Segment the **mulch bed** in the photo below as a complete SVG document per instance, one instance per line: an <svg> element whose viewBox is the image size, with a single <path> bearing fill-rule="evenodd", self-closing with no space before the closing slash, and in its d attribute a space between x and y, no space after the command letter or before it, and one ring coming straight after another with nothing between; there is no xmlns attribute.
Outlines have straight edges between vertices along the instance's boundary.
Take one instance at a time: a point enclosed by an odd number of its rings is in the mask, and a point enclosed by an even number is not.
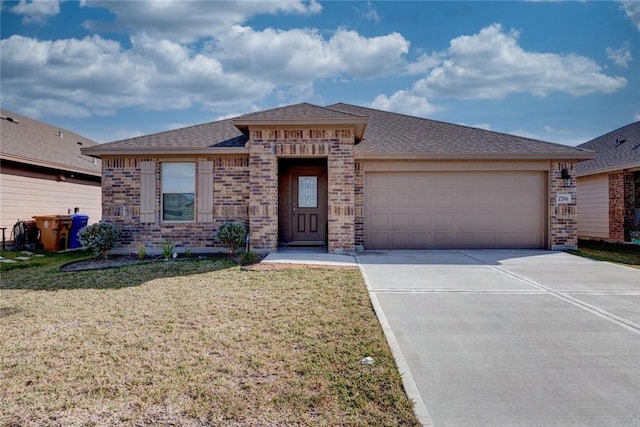
<svg viewBox="0 0 640 427"><path fill-rule="evenodd" d="M121 255L113 255L106 259L100 258L94 258L85 260L75 261L65 264L60 267L60 271L66 272L90 270L96 270L112 268L136 264L155 262L160 260L163 258L146 258L141 260L136 257Z"/></svg>

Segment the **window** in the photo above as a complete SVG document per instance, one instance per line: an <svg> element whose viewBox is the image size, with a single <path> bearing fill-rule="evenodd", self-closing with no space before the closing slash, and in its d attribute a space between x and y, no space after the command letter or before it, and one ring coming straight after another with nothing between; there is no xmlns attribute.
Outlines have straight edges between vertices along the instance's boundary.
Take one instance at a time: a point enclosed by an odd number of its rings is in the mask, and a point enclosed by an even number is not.
<svg viewBox="0 0 640 427"><path fill-rule="evenodd" d="M298 207L303 208L317 208L317 176L300 176L298 179Z"/></svg>
<svg viewBox="0 0 640 427"><path fill-rule="evenodd" d="M194 221L195 181L195 163L163 163L161 172L162 192L162 217L163 221Z"/></svg>

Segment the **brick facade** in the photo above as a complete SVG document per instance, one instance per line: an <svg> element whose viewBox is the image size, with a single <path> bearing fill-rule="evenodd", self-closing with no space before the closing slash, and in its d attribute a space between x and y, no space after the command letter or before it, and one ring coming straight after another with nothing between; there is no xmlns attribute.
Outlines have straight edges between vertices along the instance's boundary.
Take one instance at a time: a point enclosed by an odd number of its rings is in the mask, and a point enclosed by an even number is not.
<svg viewBox="0 0 640 427"><path fill-rule="evenodd" d="M224 247L215 239L216 230L225 222L232 221L248 223L248 199L249 158L244 157L215 156L207 159L213 162L214 168L213 198L214 210L214 222L208 222L179 222L161 222L161 188L160 165L166 158L161 157L151 158L104 158L103 163L103 220L115 224L120 232L120 246L122 250L136 249L140 244L144 245L148 253L158 252L166 239L180 247L192 249ZM140 222L140 202L141 198L140 179L140 165L142 161L156 161L155 222L146 223ZM192 161L197 164L196 159L185 158L179 161ZM196 189L196 203L198 203L198 194L201 189Z"/></svg>
<svg viewBox="0 0 640 427"><path fill-rule="evenodd" d="M354 250L354 149L355 135L353 130L348 128L288 128L252 127L250 131L249 152L249 167L250 171L249 188L249 221L251 248L257 250L275 250L278 244L278 158L327 158L328 189L327 187L328 240L327 244L329 252L349 252Z"/></svg>
<svg viewBox="0 0 640 427"><path fill-rule="evenodd" d="M551 250L576 249L578 241L577 232L577 206L576 167L576 161L552 161L549 173L549 246ZM566 182L562 177L562 169L566 169L572 178ZM559 201L558 195L570 197L570 202L566 203Z"/></svg>
<svg viewBox="0 0 640 427"><path fill-rule="evenodd" d="M215 239L216 230L224 223L230 221L246 223L250 234L251 248L255 250L275 250L278 244L278 158L293 159L326 158L328 181L327 192L328 252L348 252L364 249L364 234L365 172L363 163L354 161L354 131L348 128L307 128L287 129L260 128L250 130L249 156L235 155L222 155L203 158L184 158L179 161L207 160L213 163L213 222L161 222L161 163L176 158L146 157L133 158L105 157L103 161L103 220L116 224L121 233L120 244L123 250L133 250L143 243L149 253L159 250L166 239L179 246L195 250L206 248L223 248ZM577 233L576 204L578 196L575 183L576 163L572 161L552 161L549 173L549 247L554 250L577 247ZM635 199L634 174L621 174L610 175L612 203L611 214L624 222L624 216L632 216ZM155 162L155 186L156 220L148 223L140 222L141 179L140 162ZM561 172L565 167L572 177L567 186ZM570 203L559 202L558 195L570 196ZM621 229L613 230L621 241L624 236ZM196 205L199 193L203 189L196 189Z"/></svg>
<svg viewBox="0 0 640 427"><path fill-rule="evenodd" d="M609 174L609 240L618 242L625 241L629 241L629 228L634 222L634 213L636 205L636 178L634 173L626 171L619 171L614 173Z"/></svg>

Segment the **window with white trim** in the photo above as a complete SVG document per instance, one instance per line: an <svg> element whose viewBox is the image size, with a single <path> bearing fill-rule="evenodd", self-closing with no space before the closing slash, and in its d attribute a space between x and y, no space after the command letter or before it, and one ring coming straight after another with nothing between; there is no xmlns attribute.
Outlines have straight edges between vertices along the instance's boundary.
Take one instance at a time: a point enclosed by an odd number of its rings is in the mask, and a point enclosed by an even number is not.
<svg viewBox="0 0 640 427"><path fill-rule="evenodd" d="M163 221L195 221L195 211L194 207L195 201L195 163L183 162L167 162L161 164L162 218Z"/></svg>

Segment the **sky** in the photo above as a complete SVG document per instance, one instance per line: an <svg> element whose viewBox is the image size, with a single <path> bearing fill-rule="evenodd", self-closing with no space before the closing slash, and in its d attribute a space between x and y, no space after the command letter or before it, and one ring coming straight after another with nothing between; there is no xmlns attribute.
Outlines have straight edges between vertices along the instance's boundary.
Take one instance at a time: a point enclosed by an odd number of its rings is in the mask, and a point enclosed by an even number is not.
<svg viewBox="0 0 640 427"><path fill-rule="evenodd" d="M1 0L0 101L2 108L77 132L101 143L233 117L254 111L302 102L325 106L342 102L570 145L576 145L640 119L640 1L468 1L359 1L283 0L261 1L117 1Z"/></svg>

